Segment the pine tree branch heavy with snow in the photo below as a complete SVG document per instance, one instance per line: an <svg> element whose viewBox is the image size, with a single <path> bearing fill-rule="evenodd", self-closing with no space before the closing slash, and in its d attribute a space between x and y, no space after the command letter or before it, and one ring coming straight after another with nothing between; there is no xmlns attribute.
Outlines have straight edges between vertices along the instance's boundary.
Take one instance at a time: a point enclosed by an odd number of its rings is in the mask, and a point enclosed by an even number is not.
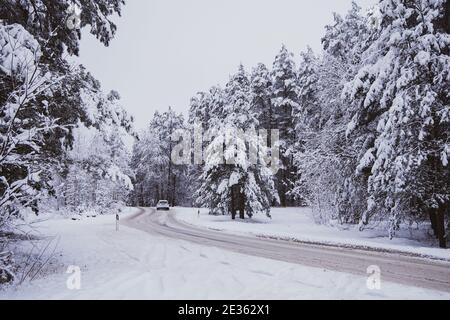
<svg viewBox="0 0 450 320"><path fill-rule="evenodd" d="M81 34L80 29L67 27L67 20L75 7L83 12L80 28L89 25L92 33L102 42L107 45L112 38L116 28L109 17L115 13L119 13L123 1L80 1L76 3L64 0L56 1L13 1L5 0L0 7L0 79L1 83L0 92L0 242L4 242L3 233L14 231L14 221L21 216L22 209L29 209L38 214L41 200L48 200L56 194L63 195L58 185L65 179L70 163L67 159L67 150L73 147L75 129L81 122L87 126L94 126L116 124L128 132L132 131L131 120L123 109L98 104L97 119L92 118L86 107L83 92L93 92L101 90L99 84L81 67L68 63L65 58L66 53L77 54ZM110 167L109 174L112 179L117 179L119 169Z"/></svg>
<svg viewBox="0 0 450 320"><path fill-rule="evenodd" d="M212 214L230 214L234 220L239 211L239 218L244 219L246 215L250 217L257 213L263 213L270 216L270 207L278 197L274 187L273 173L266 165L264 155L267 151L267 138L259 136L256 130L259 124L255 107L252 107L250 88L250 79L241 64L237 73L231 77L224 92L221 92L223 99L211 99L208 109L213 112L208 114L214 118L209 118L209 125L201 127L208 127L210 140L205 147L205 161L200 178L201 184L196 193L197 203L208 208ZM250 150L256 151L256 161L250 161ZM193 107L190 114L194 117L199 114ZM213 90L212 98L218 92Z"/></svg>
<svg viewBox="0 0 450 320"><path fill-rule="evenodd" d="M274 113L275 126L280 132L280 158L282 166L277 175L276 184L280 197L281 206L285 207L291 204L292 200L290 194L293 188L294 182L292 177L296 170L293 159L293 147L297 138L294 128L294 123L293 119L295 110L299 108L298 99L299 89L296 68L292 53L283 45L273 64L271 73L272 77L272 102Z"/></svg>
<svg viewBox="0 0 450 320"><path fill-rule="evenodd" d="M366 62L360 69L355 78L346 86L345 93L350 99L356 99L360 106L349 126L350 133L369 117L377 121L376 136L372 146L360 160L358 170L370 170L368 211L388 215L390 222L390 233L392 237L402 220L429 216L441 246L445 246L444 216L448 216L450 193L448 162L449 116L448 84L450 67L448 30L445 26L449 18L444 1L426 1L419 0L407 2L395 0L386 0L379 3L381 22L376 41L363 53L363 58Z"/></svg>

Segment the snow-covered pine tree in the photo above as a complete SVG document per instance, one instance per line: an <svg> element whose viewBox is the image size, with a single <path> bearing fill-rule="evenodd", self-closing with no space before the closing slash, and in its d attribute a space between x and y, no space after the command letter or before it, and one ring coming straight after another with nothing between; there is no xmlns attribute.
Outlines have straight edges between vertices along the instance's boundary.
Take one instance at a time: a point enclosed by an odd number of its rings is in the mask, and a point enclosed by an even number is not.
<svg viewBox="0 0 450 320"><path fill-rule="evenodd" d="M1 26L0 39L0 77L2 84L0 91L0 103L1 109L0 118L2 134L7 138L2 141L2 161L20 149L16 157L17 161L13 164L14 170L6 163L1 164L0 183L0 206L3 212L18 212L18 205L32 206L35 210L40 191L51 189L50 181L51 169L59 166L58 162L63 156L65 147L70 147L72 129L79 120L84 121L88 118L81 107L80 89L83 81L64 58L65 53L77 54L81 32L77 29L70 31L62 26L66 25L73 2L68 0L48 1L19 1L5 0L0 7ZM91 25L91 31L103 44L108 44L114 34L116 26L108 19L113 13L120 13L123 0L111 1L84 1L79 4L79 9L83 12L81 26ZM2 215L2 219L8 220L11 215ZM17 148L10 144L14 140ZM9 123L12 118L15 123ZM5 209L6 202L9 208Z"/></svg>
<svg viewBox="0 0 450 320"><path fill-rule="evenodd" d="M91 188L93 184L92 177L85 170L81 165L81 163L75 163L69 167L67 175L65 176L64 183L62 186L62 193L64 197L64 209L68 209L71 213L82 213L90 207L92 207L93 203Z"/></svg>
<svg viewBox="0 0 450 320"><path fill-rule="evenodd" d="M278 172L276 182L278 192L280 196L280 202L281 206L285 207L292 204L292 198L288 195L293 188L294 182L292 178L296 171L293 161L293 147L296 140L293 119L293 110L299 107L298 102L298 86L296 68L293 58L293 54L283 45L278 55L276 56L271 73L272 77L272 103L273 107L275 124L280 133L280 159L282 167Z"/></svg>
<svg viewBox="0 0 450 320"><path fill-rule="evenodd" d="M349 131L359 128L361 122L377 121L376 138L373 145L360 159L359 170L366 170L371 173L368 183L370 196L366 215L388 215L390 222L389 234L393 237L402 220L430 218L441 247L445 247L445 219L448 219L450 194L448 162L449 149L449 108L448 87L450 65L448 27L449 15L448 2L441 0L415 0L411 1L383 0L379 2L380 18L380 28L377 39L364 53L363 58L365 62L354 79L347 86L345 92L348 98L360 101L360 108L355 114L349 126Z"/></svg>
<svg viewBox="0 0 450 320"><path fill-rule="evenodd" d="M177 143L171 139L173 133L177 130L186 128L183 115L175 113L170 106L168 110L162 113L156 111L147 130L141 134L140 138L134 145L132 166L135 172L136 178L136 185L133 197L136 201L136 205L155 205L158 200L168 200L171 205L188 204L189 198L186 192L186 175L187 165L182 165L174 164L171 157L173 149Z"/></svg>
<svg viewBox="0 0 450 320"><path fill-rule="evenodd" d="M326 150L328 167L333 169L332 179L328 180L331 209L333 216L343 222L358 223L365 210L364 204L367 200L367 174L356 170L358 163L358 158L373 141L373 124L368 122L366 126L362 126L358 137L346 137L347 125L352 116L352 110L359 107L341 98L341 93L346 82L353 78L357 72L359 67L364 63L361 58L362 53L373 40L376 25L372 22L371 17L363 14L361 9L354 1L351 8L344 17L335 15L333 24L326 27L326 33L322 40L324 48L324 53L321 66L320 103L324 106L321 110L323 127L322 147Z"/></svg>
<svg viewBox="0 0 450 320"><path fill-rule="evenodd" d="M295 127L298 133L304 133L311 129L319 129L321 126L321 111L319 106L320 102L318 99L319 89L318 85L319 79L320 60L309 46L306 51L300 53L300 60L298 74L298 106L294 109ZM301 140L304 138L300 136L299 139Z"/></svg>
<svg viewBox="0 0 450 320"><path fill-rule="evenodd" d="M133 148L133 153L131 167L133 168L135 177L135 186L134 191L132 194L133 204L137 206L154 206L158 200L163 199L161 183L165 182L167 177L163 170L168 165L166 157L163 157L163 148L162 143L155 132L149 128L146 131L139 134L139 139L135 141Z"/></svg>
<svg viewBox="0 0 450 320"><path fill-rule="evenodd" d="M258 123L256 116L252 109L250 90L250 81L247 74L241 64L237 73L231 77L226 87L226 97L225 104L220 109L213 105L211 109L218 111L213 113L217 118L211 121L214 125L209 129L214 131L211 135L211 141L205 149L205 163L201 177L202 184L196 195L198 204L209 208L211 213L222 214L230 214L234 220L238 211L241 219L245 219L245 214L250 217L260 212L270 215L270 208L273 201L277 198L271 170L266 166L263 156L266 151L264 142L256 134ZM248 150L257 150L257 163L251 163ZM222 100L215 100L220 104Z"/></svg>
<svg viewBox="0 0 450 320"><path fill-rule="evenodd" d="M307 51L300 53L300 59L298 75L298 84L299 92L298 101L299 105L293 110L294 123L297 139L293 145L294 153L294 163L298 169L296 173L296 179L294 187L290 193L297 201L306 204L313 204L317 201L315 189L322 187L317 170L323 170L319 162L321 157L318 157L318 138L320 134L321 108L319 96L319 66L320 62L310 47ZM323 197L323 191L319 194Z"/></svg>
<svg viewBox="0 0 450 320"><path fill-rule="evenodd" d="M46 67L40 64L42 53L41 47L31 34L20 25L16 24L4 26L0 24L0 78L2 82L0 89L0 231L12 219L16 217L21 207L34 205L38 197L37 190L41 182L39 175L41 168L36 160L40 156L40 152L45 140L45 133L50 132L60 126L53 117L44 111L49 101L41 98L43 94L49 94L48 87L55 83L57 78L54 74L46 72Z"/></svg>
<svg viewBox="0 0 450 320"><path fill-rule="evenodd" d="M190 104L188 123L192 127L195 125L201 125L205 129L209 122L210 116L211 100L211 96L210 92L199 92L196 96L192 97Z"/></svg>
<svg viewBox="0 0 450 320"><path fill-rule="evenodd" d="M272 95L272 81L270 72L264 64L260 63L252 70L250 79L251 101L252 112L254 112L259 122L258 128L270 130L274 127L274 118L272 103L271 99ZM270 134L268 134L268 145L270 148Z"/></svg>
<svg viewBox="0 0 450 320"><path fill-rule="evenodd" d="M203 172L204 161L203 154L207 147L208 141L204 141L204 134L210 130L208 129L215 127L222 117L221 115L225 104L225 92L220 86L214 86L210 88L208 92L201 92L191 99L191 102L188 121L188 127L191 132L193 140L192 148L194 156L192 159L192 163L188 166L188 174L187 193L192 195L191 204L195 205L195 192L200 189L201 183L201 176Z"/></svg>
<svg viewBox="0 0 450 320"><path fill-rule="evenodd" d="M125 205L129 193L133 188L131 179L133 175L129 166L130 156L124 141L132 138L133 131L129 132L128 126L130 119L119 103L119 95L114 91L105 96L100 92L95 99L90 102L86 100L86 108L93 108L103 114L111 114L104 119L102 115L97 114L91 118L98 125L87 127L80 122L73 133L74 139L71 149L67 153L67 158L63 162L66 166L67 175L61 177L61 184L54 189L62 188L62 192L56 192L63 195L66 204L73 212L82 212L86 210L95 210L99 213L112 213L116 207Z"/></svg>
<svg viewBox="0 0 450 320"><path fill-rule="evenodd" d="M44 55L48 61L46 61L61 70L67 66L59 64L63 61L63 55L66 53L78 55L79 51L79 41L81 37L81 29L89 25L90 33L93 35L102 43L107 46L115 34L117 27L111 20L111 16L116 15L120 15L124 0L84 0L80 1L64 0L23 0L19 1L13 0L3 0L0 9L0 16L6 24L12 24L16 23L22 25L30 34L34 36L41 45L45 44ZM79 11L81 20L80 29L68 30L66 27L68 18L75 12L75 6Z"/></svg>
<svg viewBox="0 0 450 320"><path fill-rule="evenodd" d="M317 220L324 222L337 219L341 222L359 222L359 218L365 209L364 204L367 198L366 191L366 184L360 176L355 174L357 163L358 150L362 148L360 140L347 140L345 134L350 115L348 103L343 101L340 97L344 84L355 75L359 66L361 53L370 39L368 19L362 15L361 10L354 2L352 7L344 17L334 14L334 23L326 27L326 33L322 40L324 48L321 58L315 57L314 53L309 49L301 54L299 73L299 83L300 89L299 100L300 108L296 112L296 128L299 139L296 148L295 161L299 169L299 174L294 193L297 197L305 197L312 206Z"/></svg>
<svg viewBox="0 0 450 320"><path fill-rule="evenodd" d="M64 149L70 146L73 141L72 129L79 121L84 122L88 117L81 107L81 90L83 82L79 75L65 59L66 53L77 54L82 30L65 28L67 20L72 13L69 9L74 8L74 1L68 0L49 1L45 0L2 0L0 7L0 115L0 233L4 232L11 220L16 218L23 207L30 207L38 214L38 202L43 195L53 195L53 182L51 178L56 170L59 174L64 168L60 161L64 158ZM109 18L113 15L120 13L123 0L77 1L76 7L82 11L81 28L89 25L94 36L106 45L113 38L116 28ZM4 266L2 261L0 273L8 272L9 266Z"/></svg>

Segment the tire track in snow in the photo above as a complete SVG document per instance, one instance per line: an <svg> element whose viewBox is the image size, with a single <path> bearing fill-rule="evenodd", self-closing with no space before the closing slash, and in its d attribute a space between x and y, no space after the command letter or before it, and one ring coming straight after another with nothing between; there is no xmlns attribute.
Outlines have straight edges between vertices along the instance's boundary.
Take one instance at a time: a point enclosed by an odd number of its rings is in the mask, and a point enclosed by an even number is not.
<svg viewBox="0 0 450 320"><path fill-rule="evenodd" d="M371 265L379 265L382 271L382 281L387 281L405 285L450 292L450 262L436 261L422 258L400 255L396 253L369 251L359 249L325 246L314 244L297 243L271 239L264 239L240 235L230 234L199 228L182 223L175 219L172 212L157 212L153 209L140 208L139 212L124 220L125 225L160 236L164 237L192 242L197 244L215 247L243 254L287 262L362 276L367 276L367 267Z"/></svg>

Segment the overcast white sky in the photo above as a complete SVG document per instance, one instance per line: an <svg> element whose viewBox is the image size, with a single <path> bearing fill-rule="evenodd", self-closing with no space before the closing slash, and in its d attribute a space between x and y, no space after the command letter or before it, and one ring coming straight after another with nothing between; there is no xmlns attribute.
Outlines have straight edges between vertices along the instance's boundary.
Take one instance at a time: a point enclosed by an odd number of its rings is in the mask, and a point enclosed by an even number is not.
<svg viewBox="0 0 450 320"><path fill-rule="evenodd" d="M165 110L169 105L179 112L187 113L190 99L197 91L203 91L216 84L225 84L230 74L236 71L240 61L249 69L261 61L270 67L283 42L298 57L298 53L309 45L318 53L321 47L320 41L323 34L325 25L332 22L332 12L343 14L351 7L351 0L127 0L121 18L117 19L118 31L116 37L107 49L85 31L83 35L79 61L85 65L102 84L104 90L116 89L120 92L124 107L135 116L137 129L145 127L155 110ZM364 9L374 4L377 0L356 0Z"/></svg>

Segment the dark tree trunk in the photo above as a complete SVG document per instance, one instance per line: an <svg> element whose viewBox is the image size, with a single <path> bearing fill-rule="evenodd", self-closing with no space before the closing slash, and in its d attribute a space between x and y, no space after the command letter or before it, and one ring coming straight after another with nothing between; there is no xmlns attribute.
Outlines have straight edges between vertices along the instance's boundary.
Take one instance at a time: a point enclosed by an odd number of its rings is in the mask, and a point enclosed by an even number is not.
<svg viewBox="0 0 450 320"><path fill-rule="evenodd" d="M237 213L238 210L239 212L239 218L241 219L245 219L245 196L241 191L241 186L239 185L235 185L231 187L231 199L230 210L232 217L233 220L235 220Z"/></svg>
<svg viewBox="0 0 450 320"><path fill-rule="evenodd" d="M236 203L235 199L234 190L232 190L231 208L231 212L232 220L235 220L236 218L236 207L235 203Z"/></svg>
<svg viewBox="0 0 450 320"><path fill-rule="evenodd" d="M231 206L230 210L231 212L232 220L235 220L236 216L236 205L237 201L236 196L236 190L235 186L232 186L231 191Z"/></svg>
<svg viewBox="0 0 450 320"><path fill-rule="evenodd" d="M246 200L245 195L244 193L240 191L241 189L239 186L239 205L240 215L240 219L245 219L245 204Z"/></svg>
<svg viewBox="0 0 450 320"><path fill-rule="evenodd" d="M436 210L436 221L437 237L439 241L439 244L440 248L447 248L446 242L445 229L445 222L444 209L445 208L441 207Z"/></svg>
<svg viewBox="0 0 450 320"><path fill-rule="evenodd" d="M177 205L176 200L177 202L176 195L176 174L173 174L173 188L172 203L172 207L175 207Z"/></svg>
<svg viewBox="0 0 450 320"><path fill-rule="evenodd" d="M269 117L267 131L267 144L268 148L272 149L272 134L273 122L272 107L270 103L271 102L268 102L269 106Z"/></svg>
<svg viewBox="0 0 450 320"><path fill-rule="evenodd" d="M239 207L240 219L245 219L245 198L243 194L241 193L240 192Z"/></svg>
<svg viewBox="0 0 450 320"><path fill-rule="evenodd" d="M429 213L430 223L431 221L431 226L435 236L437 237L438 236L437 231L437 219L435 211L432 209L428 209Z"/></svg>
<svg viewBox="0 0 450 320"><path fill-rule="evenodd" d="M431 210L432 214L430 216L432 225L433 227L433 220L435 220L434 224L434 228L435 234L438 240L439 240L439 244L440 248L447 248L446 242L445 221L445 213L447 209L446 202L442 203L439 203L439 207ZM435 193L438 191L435 189L439 189L441 185L438 177L444 168L441 166L441 162L439 158L433 157L432 161L433 165L434 178L433 193ZM435 128L434 132L434 136L439 136Z"/></svg>
<svg viewBox="0 0 450 320"><path fill-rule="evenodd" d="M285 180L286 182L286 170L281 168L279 186L280 186L279 190L280 202L281 207L285 207L287 206L286 189Z"/></svg>
<svg viewBox="0 0 450 320"><path fill-rule="evenodd" d="M155 200L155 202L159 202L157 201L162 200L162 189L160 185L161 184L157 184L157 196Z"/></svg>

